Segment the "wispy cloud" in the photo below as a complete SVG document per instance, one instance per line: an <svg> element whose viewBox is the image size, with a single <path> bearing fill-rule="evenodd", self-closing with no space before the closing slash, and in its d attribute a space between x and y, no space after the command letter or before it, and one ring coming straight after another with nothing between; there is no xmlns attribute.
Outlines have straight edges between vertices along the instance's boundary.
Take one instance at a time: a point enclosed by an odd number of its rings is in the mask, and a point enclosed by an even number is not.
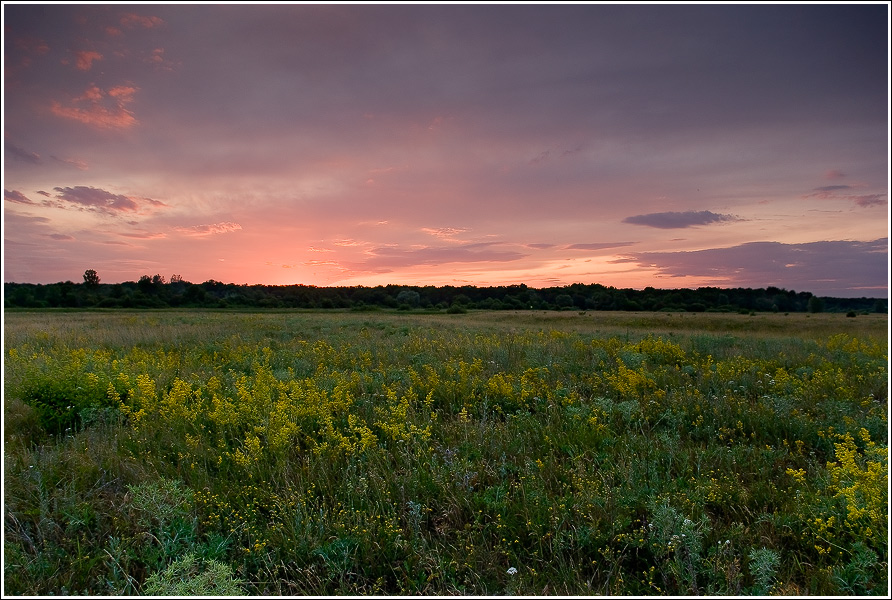
<svg viewBox="0 0 892 600"><path fill-rule="evenodd" d="M86 162L81 160L70 158L62 158L55 156L51 156L51 158L59 162L73 167L79 170L84 171L88 170L89 166Z"/></svg>
<svg viewBox="0 0 892 600"><path fill-rule="evenodd" d="M123 232L118 235L125 237L139 239L159 239L166 238L167 234L160 232L137 231L135 232Z"/></svg>
<svg viewBox="0 0 892 600"><path fill-rule="evenodd" d="M663 229L675 229L741 220L733 215L719 214L708 211L687 211L685 212L666 212L645 214L627 217L623 219L624 223L634 224Z"/></svg>
<svg viewBox="0 0 892 600"><path fill-rule="evenodd" d="M849 199L859 206L864 207L885 205L887 202L887 198L885 194L869 194L865 195L848 196Z"/></svg>
<svg viewBox="0 0 892 600"><path fill-rule="evenodd" d="M6 155L16 160L33 164L37 164L41 162L41 158L39 154L24 149L15 145L8 143L4 144Z"/></svg>
<svg viewBox="0 0 892 600"><path fill-rule="evenodd" d="M524 258L526 254L510 250L497 249L498 242L484 242L448 247L403 248L395 246L380 247L367 250L367 259L359 263L343 263L356 270L391 268L425 265L438 265L451 263L488 262L506 262L518 260Z"/></svg>
<svg viewBox="0 0 892 600"><path fill-rule="evenodd" d="M156 16L146 16L133 13L124 13L120 19L120 24L125 27L140 27L148 29L162 25L165 22L160 18Z"/></svg>
<svg viewBox="0 0 892 600"><path fill-rule="evenodd" d="M240 224L232 222L220 222L222 223L209 224L184 227L174 227L174 230L181 233L194 236L206 236L233 232L242 229Z"/></svg>
<svg viewBox="0 0 892 600"><path fill-rule="evenodd" d="M887 198L886 194L879 193L871 194L852 194L838 193L865 187L863 184L843 185L839 184L816 187L808 194L801 197L804 199L813 199L811 198L841 200L851 202L862 208L874 206L881 206L887 204Z"/></svg>
<svg viewBox="0 0 892 600"><path fill-rule="evenodd" d="M456 236L469 230L465 228L442 227L440 228L422 228L421 231L438 238L449 241L457 241Z"/></svg>

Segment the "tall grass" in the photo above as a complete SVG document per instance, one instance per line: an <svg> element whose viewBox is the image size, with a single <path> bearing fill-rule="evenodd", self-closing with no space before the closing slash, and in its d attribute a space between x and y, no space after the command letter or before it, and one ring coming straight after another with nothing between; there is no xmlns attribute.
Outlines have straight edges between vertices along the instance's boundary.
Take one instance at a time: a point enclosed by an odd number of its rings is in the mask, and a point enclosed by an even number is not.
<svg viewBox="0 0 892 600"><path fill-rule="evenodd" d="M885 315L846 319L841 315L647 315L627 313L477 313L437 315L402 313L244 313L171 311L127 313L7 313L5 317L5 594L405 594L731 594L885 594L888 590L888 357Z"/></svg>

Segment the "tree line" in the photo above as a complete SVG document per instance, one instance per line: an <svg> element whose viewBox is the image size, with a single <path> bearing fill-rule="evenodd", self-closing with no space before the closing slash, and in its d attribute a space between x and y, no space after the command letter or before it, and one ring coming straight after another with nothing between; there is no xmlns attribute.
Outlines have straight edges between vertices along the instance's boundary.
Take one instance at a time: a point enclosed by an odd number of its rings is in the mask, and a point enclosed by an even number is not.
<svg viewBox="0 0 892 600"><path fill-rule="evenodd" d="M641 290L580 283L557 287L533 288L523 284L504 286L416 286L398 285L322 287L307 285L254 285L225 283L211 279L202 283L192 283L175 274L168 279L159 274L141 276L138 280L104 285L94 269L85 271L83 283L68 281L50 284L4 283L4 308L268 308L337 309L370 310L380 309L431 310L459 312L471 309L506 310L601 310L703 312L887 312L887 299L878 298L848 298L818 297L809 292L797 292L776 287L758 288L732 288L702 287L695 289L657 289L649 286Z"/></svg>

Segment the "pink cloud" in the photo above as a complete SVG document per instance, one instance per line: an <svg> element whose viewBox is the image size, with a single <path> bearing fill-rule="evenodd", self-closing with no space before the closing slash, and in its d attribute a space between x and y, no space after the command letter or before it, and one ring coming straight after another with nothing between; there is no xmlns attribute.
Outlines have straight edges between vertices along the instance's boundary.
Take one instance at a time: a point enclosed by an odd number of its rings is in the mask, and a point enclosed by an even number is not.
<svg viewBox="0 0 892 600"><path fill-rule="evenodd" d="M52 102L50 109L53 114L60 117L77 121L90 126L102 129L125 129L139 123L134 114L125 107L132 101L137 88L130 86L116 86L104 92L97 86L93 85L86 89L82 96L72 99L73 106L64 106L58 101ZM109 103L104 101L110 99Z"/></svg>
<svg viewBox="0 0 892 600"><path fill-rule="evenodd" d="M133 100L133 96L136 92L137 88L130 86L118 86L111 88L107 91L108 95L116 99L122 103L128 103Z"/></svg>
<svg viewBox="0 0 892 600"><path fill-rule="evenodd" d="M47 54L49 52L50 48L46 41L39 38L26 36L13 39L13 43L17 49L21 50L27 53L39 56Z"/></svg>
<svg viewBox="0 0 892 600"><path fill-rule="evenodd" d="M442 227L440 228L422 228L421 231L440 239L452 241L459 241L454 237L469 230L464 228Z"/></svg>
<svg viewBox="0 0 892 600"><path fill-rule="evenodd" d="M103 96L102 90L97 86L93 85L86 89L83 95L74 100L88 100L92 102L100 102Z"/></svg>
<svg viewBox="0 0 892 600"><path fill-rule="evenodd" d="M852 200L856 204L862 207L877 206L886 204L887 201L884 194L868 194L870 195L852 196L848 196L847 198Z"/></svg>
<svg viewBox="0 0 892 600"><path fill-rule="evenodd" d="M161 18L154 16L145 16L132 13L127 13L121 16L120 23L126 27L130 27L139 26L145 28L152 28L163 24L164 22Z"/></svg>
<svg viewBox="0 0 892 600"><path fill-rule="evenodd" d="M824 175L824 179L831 180L836 180L841 179L846 177L846 174L841 171L836 169L832 169L827 171Z"/></svg>
<svg viewBox="0 0 892 600"><path fill-rule="evenodd" d="M91 69L94 60L100 60L104 57L100 53L93 51L79 51L75 53L76 60L75 65L77 69L87 71Z"/></svg>
<svg viewBox="0 0 892 600"><path fill-rule="evenodd" d="M174 227L175 230L181 233L194 236L205 236L232 232L243 229L240 224L232 222L221 222L221 223L183 227Z"/></svg>

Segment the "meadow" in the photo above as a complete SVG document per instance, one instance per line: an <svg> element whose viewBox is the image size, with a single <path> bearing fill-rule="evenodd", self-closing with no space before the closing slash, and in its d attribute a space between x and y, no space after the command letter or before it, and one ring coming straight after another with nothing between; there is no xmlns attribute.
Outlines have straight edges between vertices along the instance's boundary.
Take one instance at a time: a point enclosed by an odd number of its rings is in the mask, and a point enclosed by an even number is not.
<svg viewBox="0 0 892 600"><path fill-rule="evenodd" d="M156 310L4 313L4 595L111 594L361 595L434 594L465 595L886 595L888 591L888 315L686 313L510 311L453 314L413 312Z"/></svg>

